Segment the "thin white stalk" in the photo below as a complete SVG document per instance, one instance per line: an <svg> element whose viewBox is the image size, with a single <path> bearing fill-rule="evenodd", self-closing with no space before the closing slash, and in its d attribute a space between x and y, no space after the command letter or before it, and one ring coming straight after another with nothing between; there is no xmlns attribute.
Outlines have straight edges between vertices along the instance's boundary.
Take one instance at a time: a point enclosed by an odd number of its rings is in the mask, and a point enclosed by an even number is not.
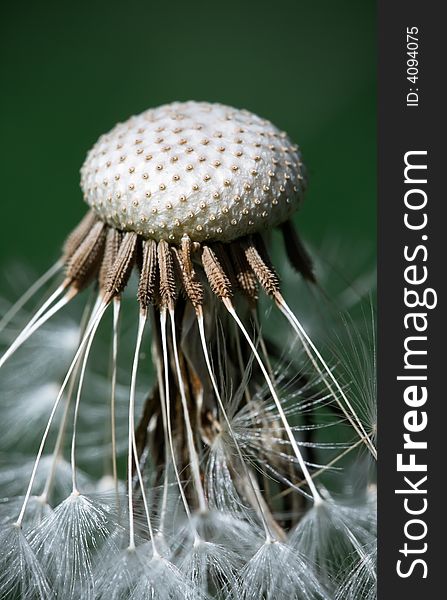
<svg viewBox="0 0 447 600"><path fill-rule="evenodd" d="M29 337L62 308L69 303L76 293L75 291L71 290L44 314L40 316L48 307L60 294L63 290L62 286L60 286L41 308L37 312L2 356L0 360L0 368L4 365L7 360L18 350Z"/></svg>
<svg viewBox="0 0 447 600"><path fill-rule="evenodd" d="M155 364L160 397L163 430L165 442L165 465L163 485L163 490L160 513L159 535L164 536L165 522L167 510L169 475L169 469L168 471L170 453L169 448L166 412L166 403L164 391L163 374L163 369L158 352L154 344L152 348L153 361Z"/></svg>
<svg viewBox="0 0 447 600"><path fill-rule="evenodd" d="M28 289L8 310L0 320L0 332L4 329L19 312L34 295L36 293L55 275L60 271L63 266L62 261L58 261L53 265L40 277L31 285Z"/></svg>
<svg viewBox="0 0 447 600"><path fill-rule="evenodd" d="M49 475L47 477L43 491L39 498L44 504L47 503L55 477L57 465L59 460L68 420L69 410L76 380L78 371L81 364L80 360L78 360L74 371L71 378L66 400L63 414L59 428L57 437L52 456L52 463Z"/></svg>
<svg viewBox="0 0 447 600"><path fill-rule="evenodd" d="M191 512L183 488L177 465L173 441L171 420L170 411L170 396L169 375L169 371L166 330L167 324L167 316L166 309L162 308L160 311L160 322L162 345L165 386L165 393L167 428L169 446L174 470L179 490L188 520L191 520Z"/></svg>
<svg viewBox="0 0 447 600"><path fill-rule="evenodd" d="M241 450L222 400L212 368L206 341L203 314L201 308L197 313L197 319L203 352L209 376L217 399L220 410L224 418L228 428L228 430L234 442L236 450L248 480L250 487L251 487L258 505L259 514L262 521L266 536L266 542L275 539L269 528L259 496L259 490L256 489L244 460Z"/></svg>
<svg viewBox="0 0 447 600"><path fill-rule="evenodd" d="M97 314L90 326L86 331L69 368L51 411L46 427L44 431L32 471L29 483L19 515L15 525L21 527L34 482L37 470L54 417L67 384L88 340L92 329L97 321L101 319L108 305L103 303L99 309Z"/></svg>
<svg viewBox="0 0 447 600"><path fill-rule="evenodd" d="M239 364L239 368L242 374L244 373L246 368L243 360L240 339L239 334L239 330L236 322L234 322L234 326L236 346L236 351ZM247 385L244 389L244 394L247 405L251 402L251 398L249 388Z"/></svg>
<svg viewBox="0 0 447 600"><path fill-rule="evenodd" d="M112 456L112 473L116 495L118 496L117 454L116 435L116 393L117 371L117 360L118 350L120 313L121 301L119 297L113 299L113 327L112 350L111 395L110 403L111 417L111 434Z"/></svg>
<svg viewBox="0 0 447 600"><path fill-rule="evenodd" d="M147 317L145 312L141 312L138 325L137 341L135 345L135 349L132 366L132 374L130 384L129 407L129 421L127 467L127 492L129 504L129 550L135 550L135 528L133 506L133 486L132 467L134 461L141 492L146 518L154 556L160 555L155 545L154 535L146 495L144 489L144 484L139 462L135 432L135 399L140 349Z"/></svg>
<svg viewBox="0 0 447 600"><path fill-rule="evenodd" d="M223 302L228 311L236 322L241 330L249 345L262 372L268 386L289 440L312 495L315 504L321 504L322 500L311 477L295 438L289 424L268 372L257 350L246 329L237 314L230 300L223 297Z"/></svg>
<svg viewBox="0 0 447 600"><path fill-rule="evenodd" d="M360 438L365 442L374 458L377 459L377 450L365 430L352 405L331 370L300 322L293 312L282 297L278 296L276 299L276 303L279 309L287 319L297 334L309 358L319 374L322 378L326 386L342 411ZM323 368L337 389L338 395L334 391L311 352L309 345L320 362ZM338 394L341 396L353 416L347 411Z"/></svg>
<svg viewBox="0 0 447 600"><path fill-rule="evenodd" d="M95 311L94 309L89 326L94 321L84 353L78 384L73 420L73 426L71 446L71 459L72 481L73 493L78 494L76 471L76 443L78 418L80 402L87 364L93 341L98 327L102 319L94 320ZM98 297L95 308L100 304L102 298Z"/></svg>
<svg viewBox="0 0 447 600"><path fill-rule="evenodd" d="M194 436L190 420L185 390L179 360L176 335L174 310L170 309L171 330L174 358L182 405L187 438L188 450L191 463L191 469L201 512L206 512L208 509L201 478L199 460L194 441Z"/></svg>
<svg viewBox="0 0 447 600"><path fill-rule="evenodd" d="M146 495L144 487L144 483L140 467L136 443L135 428L134 424L135 420L135 405L136 383L139 361L139 357L144 330L147 318L146 312L140 312L136 346L133 361L131 380L129 406L129 441L132 447L132 451L136 470L141 491L143 503L153 551L153 557L159 557L160 555L156 547L153 529ZM128 476L129 492L129 517L132 521L131 530L131 535L129 548L135 548L133 514L133 497L132 474L132 461L130 460L128 466L130 470Z"/></svg>
<svg viewBox="0 0 447 600"><path fill-rule="evenodd" d="M59 428L53 452L51 468L46 480L44 488L40 498L41 502L45 504L48 500L54 480L57 466L59 460L67 424L69 411L78 372L82 362L78 360L74 371L71 376L70 383L64 408L63 414ZM92 310L90 299L87 303L83 313L79 330L80 332L78 344L80 344L86 328L90 322L92 316L100 305L96 304Z"/></svg>

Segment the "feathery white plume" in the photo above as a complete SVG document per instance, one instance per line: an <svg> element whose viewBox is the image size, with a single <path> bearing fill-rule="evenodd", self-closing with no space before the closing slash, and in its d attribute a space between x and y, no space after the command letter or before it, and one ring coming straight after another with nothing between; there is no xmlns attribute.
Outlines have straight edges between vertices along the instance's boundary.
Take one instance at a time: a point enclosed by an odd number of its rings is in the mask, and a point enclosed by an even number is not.
<svg viewBox="0 0 447 600"><path fill-rule="evenodd" d="M282 543L268 541L261 546L252 558L239 573L241 584L239 595L230 596L231 600L287 600L331 600L324 588L318 580L310 565L295 550L291 550L288 546Z"/></svg>
<svg viewBox="0 0 447 600"><path fill-rule="evenodd" d="M44 570L51 582L52 588L57 596L72 600L80 597L86 600L94 598L93 555L108 536L113 525L110 521L111 516L107 507L93 501L84 495L77 493L72 493L45 519L30 534L30 543Z"/></svg>
<svg viewBox="0 0 447 600"><path fill-rule="evenodd" d="M362 506L350 506L335 502L331 499L325 499L320 503L313 506L303 517L290 536L290 543L293 548L306 557L316 568L322 580L329 587L342 568L349 569L353 560L363 559L367 547L374 543L376 532L376 525L375 512L370 504L366 503Z"/></svg>
<svg viewBox="0 0 447 600"><path fill-rule="evenodd" d="M0 586L1 598L5 600L46 600L52 600L53 595L45 574L28 542L19 526L13 524L1 528L0 535Z"/></svg>

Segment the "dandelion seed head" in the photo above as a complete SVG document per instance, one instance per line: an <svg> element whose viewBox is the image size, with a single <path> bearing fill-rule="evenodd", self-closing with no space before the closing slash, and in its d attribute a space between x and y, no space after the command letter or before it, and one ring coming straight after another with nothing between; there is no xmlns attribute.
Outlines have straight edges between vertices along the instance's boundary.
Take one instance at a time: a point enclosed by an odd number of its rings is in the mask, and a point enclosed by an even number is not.
<svg viewBox="0 0 447 600"><path fill-rule="evenodd" d="M19 561L20 569L0 580L0 596L12 592L23 597L99 600L324 600L343 586L374 538L375 520L373 493L358 494L367 500L365 509L335 504L318 476L343 457L343 452L326 462L322 451L339 449L338 432L342 425L358 441L343 448L345 454L362 443L375 458L377 448L365 431L366 421L346 393L351 389L306 331L311 320L292 311L266 246L267 232L280 226L288 261L306 282L316 282L311 259L289 219L302 200L306 181L299 149L277 127L253 114L217 104L188 102L168 104L133 117L99 139L82 168L81 185L90 210L65 241L61 257L0 319L0 340L10 344L0 358L0 370L8 360L2 400L5 406L1 444L8 449L7 464L0 464L0 488L13 498L0 502L0 523L6 527L4 548L0 548L0 572ZM271 318L258 310L265 300L294 336L290 346L281 328L279 344L271 343L266 322ZM89 287L91 291L77 327L62 318L68 304ZM35 292L55 283L21 329L17 326ZM344 574L340 567L349 555L351 565ZM123 299L134 291L133 307ZM363 488L372 482L367 473ZM38 441L28 429L38 430Z"/></svg>
<svg viewBox="0 0 447 600"><path fill-rule="evenodd" d="M182 103L177 102L148 110L118 125L101 137L89 153L81 171L81 183L86 201L105 222L119 229L136 232L156 240L165 239L178 243L186 233L195 241L216 240L227 242L247 234L273 227L287 220L301 202L305 185L303 168L299 151L286 135L269 122L249 112L218 104L191 101Z"/></svg>

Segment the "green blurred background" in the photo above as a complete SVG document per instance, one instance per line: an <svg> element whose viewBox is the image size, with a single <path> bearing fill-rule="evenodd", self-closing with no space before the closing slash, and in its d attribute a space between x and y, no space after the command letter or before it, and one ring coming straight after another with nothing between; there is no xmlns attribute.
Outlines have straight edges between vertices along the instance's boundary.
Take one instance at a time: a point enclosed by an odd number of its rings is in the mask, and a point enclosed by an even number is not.
<svg viewBox="0 0 447 600"><path fill-rule="evenodd" d="M374 249L376 217L376 8L373 0L323 0L308 3L303 0L200 2L171 2L92 0L88 2L27 2L3 4L1 23L1 144L0 151L2 222L0 241L0 268L17 258L41 270L56 257L63 239L85 211L79 188L79 169L91 144L118 121L150 107L175 100L191 99L217 101L250 110L269 119L288 132L301 147L311 177L307 200L296 220L305 238L317 245L329 235Z"/></svg>

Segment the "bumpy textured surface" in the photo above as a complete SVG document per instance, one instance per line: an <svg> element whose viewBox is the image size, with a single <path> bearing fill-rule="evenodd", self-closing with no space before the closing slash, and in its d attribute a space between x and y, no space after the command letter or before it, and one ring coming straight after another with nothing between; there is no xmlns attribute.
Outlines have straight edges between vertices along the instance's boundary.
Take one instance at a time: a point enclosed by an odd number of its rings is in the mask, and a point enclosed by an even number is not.
<svg viewBox="0 0 447 600"><path fill-rule="evenodd" d="M285 221L296 209L302 197L305 185L304 173L299 150L286 135L269 122L247 111L216 104L192 102L168 104L145 112L115 126L109 133L102 136L89 153L81 170L81 184L86 202L110 225L120 229L135 231L145 237L177 243L185 233L194 241L215 240L227 242L247 234L271 228Z"/></svg>

